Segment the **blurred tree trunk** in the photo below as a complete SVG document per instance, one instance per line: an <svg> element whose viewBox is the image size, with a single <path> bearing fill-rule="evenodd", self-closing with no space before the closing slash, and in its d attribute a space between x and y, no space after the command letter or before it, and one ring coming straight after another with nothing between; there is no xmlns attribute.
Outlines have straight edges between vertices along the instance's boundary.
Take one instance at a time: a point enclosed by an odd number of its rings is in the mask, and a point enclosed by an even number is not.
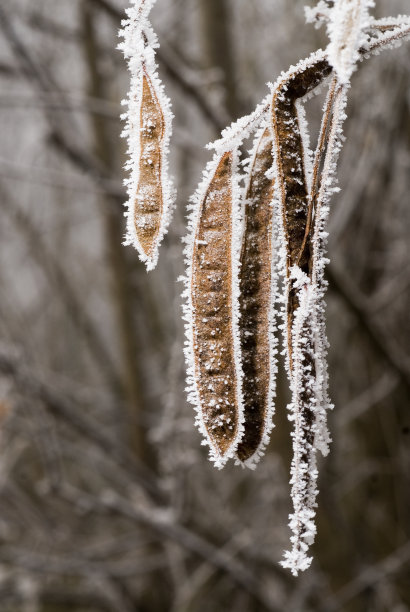
<svg viewBox="0 0 410 612"><path fill-rule="evenodd" d="M219 68L221 71L221 80L225 93L224 99L225 107L232 119L238 116L240 104L239 103L236 79L236 68L234 58L234 48L232 32L233 20L231 13L232 10L227 0L201 0L200 5L201 10L202 32L203 64L206 68Z"/></svg>

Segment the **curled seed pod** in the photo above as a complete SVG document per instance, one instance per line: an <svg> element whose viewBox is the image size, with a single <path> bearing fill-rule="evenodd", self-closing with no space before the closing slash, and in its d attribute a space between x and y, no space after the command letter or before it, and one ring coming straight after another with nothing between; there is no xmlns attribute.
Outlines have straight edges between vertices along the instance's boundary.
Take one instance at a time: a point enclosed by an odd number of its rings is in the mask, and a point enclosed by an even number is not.
<svg viewBox="0 0 410 612"><path fill-rule="evenodd" d="M273 96L272 113L276 147L276 167L283 223L283 236L286 255L287 360L292 394L292 401L289 408L294 425L293 438L293 458L291 472L293 511L290 523L293 534L291 538L292 550L286 553L282 564L295 574L308 568L312 559L306 555L315 535L315 526L314 522L317 488L315 428L318 394L317 389L318 385L315 355L315 340L312 320L316 311L317 291L311 280L313 261L313 232L311 226L312 214L309 187L314 178L306 164L308 157L306 153L307 145L303 135L303 117L298 112L297 102L320 84L332 71L323 53L318 53L308 63L304 63L285 77Z"/></svg>
<svg viewBox="0 0 410 612"><path fill-rule="evenodd" d="M191 220L191 240L186 251L189 268L186 293L188 300L186 309L188 346L187 355L191 387L190 399L196 406L198 416L197 423L211 449L211 457L220 468L234 453L242 433L241 363L238 324L239 313L238 296L238 203L235 173L237 162L237 152L226 152L213 161L207 175L198 191Z"/></svg>
<svg viewBox="0 0 410 612"><path fill-rule="evenodd" d="M270 128L266 127L261 130L256 141L245 198L244 236L241 253L240 282L240 321L243 377L244 433L236 454L239 461L252 468L256 465L268 441L268 437L272 428L273 402L275 392L276 360L276 342L274 334L275 319L274 306L277 290L277 274L273 228L272 202L273 198L274 179L266 174L273 166L272 139Z"/></svg>
<svg viewBox="0 0 410 612"><path fill-rule="evenodd" d="M312 260L311 239L304 239L309 215L308 196L308 181L303 142L298 117L297 101L319 86L331 72L331 67L322 52L312 55L309 61L302 62L295 70L287 74L275 91L272 103L272 116L276 147L276 161L277 179L282 209L283 225L285 234L287 257L286 264L288 280L291 268L296 265L306 274L310 275ZM289 370L292 371L292 326L295 312L298 306L297 290L289 283L287 305Z"/></svg>

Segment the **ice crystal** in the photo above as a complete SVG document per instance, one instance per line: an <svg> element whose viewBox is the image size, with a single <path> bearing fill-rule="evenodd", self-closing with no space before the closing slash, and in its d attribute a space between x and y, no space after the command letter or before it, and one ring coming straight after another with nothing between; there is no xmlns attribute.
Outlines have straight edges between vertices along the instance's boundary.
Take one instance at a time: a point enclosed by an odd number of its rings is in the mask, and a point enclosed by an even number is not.
<svg viewBox="0 0 410 612"><path fill-rule="evenodd" d="M344 84L348 83L353 72L360 57L359 48L366 44L367 37L366 32L371 22L369 11L374 5L374 0L335 0L334 5L330 12L330 17L327 28L330 41L327 50L328 57L331 64L335 70L340 82Z"/></svg>

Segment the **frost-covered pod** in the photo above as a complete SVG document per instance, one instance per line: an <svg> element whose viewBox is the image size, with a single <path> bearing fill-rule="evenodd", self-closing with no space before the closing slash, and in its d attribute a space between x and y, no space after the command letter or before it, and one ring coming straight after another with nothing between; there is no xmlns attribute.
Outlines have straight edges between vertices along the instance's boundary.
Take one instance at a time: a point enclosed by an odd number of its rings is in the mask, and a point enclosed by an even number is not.
<svg viewBox="0 0 410 612"><path fill-rule="evenodd" d="M147 74L143 71L142 78L142 94L140 114L140 140L139 173L138 182L135 192L133 205L128 218L128 233L134 237L134 242L137 246L143 259L148 262L152 263L156 256L164 213L164 201L162 180L163 150L163 144L165 128L163 112L152 83Z"/></svg>
<svg viewBox="0 0 410 612"><path fill-rule="evenodd" d="M188 266L186 294L187 346L186 351L189 370L189 396L197 411L197 423L211 449L210 454L217 467L221 467L235 452L243 430L243 411L242 404L238 293L239 239L239 192L236 183L237 153L230 151L214 158L194 200L190 224L191 234L186 251Z"/></svg>
<svg viewBox="0 0 410 612"><path fill-rule="evenodd" d="M306 166L304 146L299 122L297 101L319 86L331 72L331 68L323 52L317 52L308 59L300 63L296 68L285 75L275 90L272 102L272 119L275 143L277 182L281 204L286 246L286 261L287 277L289 278L291 268L296 265L305 273L309 275L312 260L310 236L305 240L309 209L308 202L308 186L310 179ZM292 325L295 312L298 306L297 292L289 283L287 300L288 344L289 371L292 371Z"/></svg>
<svg viewBox="0 0 410 612"><path fill-rule="evenodd" d="M313 234L310 192L312 179L307 152L308 144L304 137L303 115L298 112L298 101L321 84L332 71L323 52L318 52L284 76L273 97L272 112L275 143L275 164L282 217L282 225L285 256L287 340L287 362L293 401L289 405L290 418L293 422L293 458L291 472L293 511L290 519L292 550L286 553L283 565L296 574L310 566L311 558L307 556L308 547L314 541L315 529L314 521L317 490L317 477L315 436L317 401L317 377L315 357L314 316L316 305L316 294L311 282L313 259Z"/></svg>
<svg viewBox="0 0 410 612"><path fill-rule="evenodd" d="M127 10L129 19L123 22L123 29L120 34L125 39L118 47L123 50L131 73L131 84L128 99L123 103L128 107L124 117L127 123L123 135L128 138L128 149L129 159L125 167L131 174L125 182L128 191L127 212L127 232L125 243L134 246L149 271L156 266L159 246L168 228L175 198L175 194L168 168L169 145L172 129L172 115L170 102L164 91L164 87L158 76L154 49L158 47L157 38L148 20L148 15L156 0L133 1L134 6Z"/></svg>
<svg viewBox="0 0 410 612"><path fill-rule="evenodd" d="M251 468L255 467L268 441L270 432L273 426L272 420L274 409L275 388L277 367L276 362L277 343L274 335L276 322L274 307L277 290L276 246L274 242L273 205L274 178L268 174L273 164L271 128L263 126L256 139L245 196L244 233L241 254L240 281L240 322L243 376L244 433L236 454L240 462Z"/></svg>
<svg viewBox="0 0 410 612"><path fill-rule="evenodd" d="M307 553L315 538L316 532L315 522L318 473L316 463L316 396L315 340L312 312L315 308L316 295L309 278L299 268L294 268L294 284L298 293L298 306L296 310L292 330L292 343L294 359L291 382L292 401L290 405L290 419L293 423L292 439L293 445L293 457L291 467L291 476L293 511L290 517L290 527L293 533L291 537L292 549L286 552L282 565L290 569L295 576L310 566L312 559Z"/></svg>

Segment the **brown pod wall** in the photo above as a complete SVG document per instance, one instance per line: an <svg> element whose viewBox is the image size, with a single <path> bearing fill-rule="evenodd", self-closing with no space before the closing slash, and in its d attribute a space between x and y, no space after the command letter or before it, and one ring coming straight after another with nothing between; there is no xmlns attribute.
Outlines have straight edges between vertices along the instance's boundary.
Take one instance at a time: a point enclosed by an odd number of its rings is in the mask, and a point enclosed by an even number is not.
<svg viewBox="0 0 410 612"><path fill-rule="evenodd" d="M270 330L272 315L272 302L273 212L272 205L274 185L274 180L265 175L273 166L272 141L271 129L267 127L263 131L257 143L254 157L251 164L248 186L245 195L244 218L244 234L241 255L240 282L240 321L243 379L244 417L244 434L237 451L237 457L242 462L249 461L261 446L264 434L270 427L268 420L271 416L273 398L270 393L274 382L275 373L272 369L271 345L272 341Z"/></svg>

